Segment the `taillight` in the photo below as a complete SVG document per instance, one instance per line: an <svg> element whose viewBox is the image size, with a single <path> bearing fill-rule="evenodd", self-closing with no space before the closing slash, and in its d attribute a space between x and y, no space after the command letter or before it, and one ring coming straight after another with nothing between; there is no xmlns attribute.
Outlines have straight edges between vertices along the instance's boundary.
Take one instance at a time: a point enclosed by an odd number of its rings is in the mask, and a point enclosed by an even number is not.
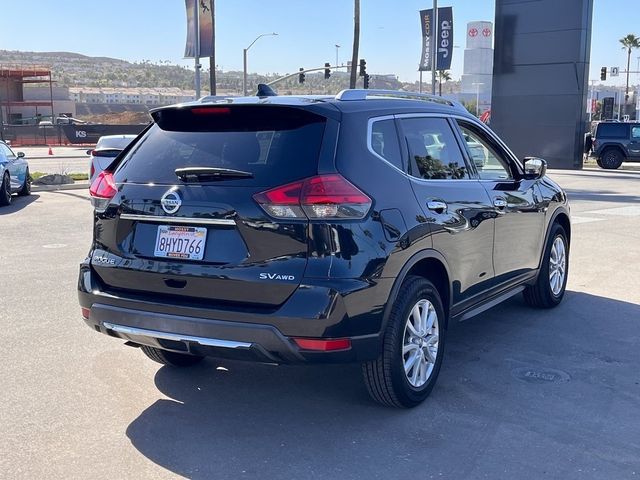
<svg viewBox="0 0 640 480"><path fill-rule="evenodd" d="M254 199L269 215L278 218L340 219L362 219L367 215L372 203L371 199L339 174L318 175L310 178L271 189L254 195Z"/></svg>
<svg viewBox="0 0 640 480"><path fill-rule="evenodd" d="M115 195L117 192L117 188L112 173L107 171L102 171L96 178L91 185L90 190L91 203L97 211L101 212L106 209L110 201Z"/></svg>

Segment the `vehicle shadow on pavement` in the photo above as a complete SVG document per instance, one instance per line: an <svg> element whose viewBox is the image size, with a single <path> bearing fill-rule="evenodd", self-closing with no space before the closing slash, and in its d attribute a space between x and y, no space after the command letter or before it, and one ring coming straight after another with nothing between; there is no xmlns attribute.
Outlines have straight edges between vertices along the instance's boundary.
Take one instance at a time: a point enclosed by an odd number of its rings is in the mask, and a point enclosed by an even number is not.
<svg viewBox="0 0 640 480"><path fill-rule="evenodd" d="M528 309L520 295L473 319L449 328L447 349L439 381L429 399L414 410L395 410L378 406L368 399L357 365L335 366L279 367L227 361L208 361L189 370L160 367L155 378L156 387L169 399L159 399L130 424L126 432L133 445L150 460L174 473L190 478L400 478L421 471L445 478L533 478L546 475L555 478L590 478L583 472L607 472L608 478L624 478L639 466L640 445L634 425L640 425L640 356L636 353L640 340L640 305L569 291L562 305L553 310ZM579 459L580 471L570 459Z"/></svg>
<svg viewBox="0 0 640 480"><path fill-rule="evenodd" d="M10 205L6 206L0 207L0 216L15 213L25 208L40 198L38 194L32 194L28 196L12 196L12 201Z"/></svg>
<svg viewBox="0 0 640 480"><path fill-rule="evenodd" d="M640 203L640 196L636 195L621 195L611 191L583 190L565 189L570 202L575 200L579 200L603 202L619 203L636 204Z"/></svg>

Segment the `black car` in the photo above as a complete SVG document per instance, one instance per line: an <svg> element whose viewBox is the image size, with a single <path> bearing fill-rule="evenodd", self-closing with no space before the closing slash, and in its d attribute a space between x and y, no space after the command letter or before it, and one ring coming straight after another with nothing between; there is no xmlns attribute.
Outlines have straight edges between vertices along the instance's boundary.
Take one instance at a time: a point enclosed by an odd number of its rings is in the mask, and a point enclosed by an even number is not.
<svg viewBox="0 0 640 480"><path fill-rule="evenodd" d="M412 407L425 399L433 387L442 361L448 323L470 318L522 291L529 305L546 308L558 305L565 293L571 227L566 193L545 175L546 162L533 157L520 162L497 136L459 105L433 96L384 91L346 90L335 96L241 98L220 103L202 102L156 109L150 126L91 184L91 197L95 208L94 239L87 259L80 265L79 296L83 316L89 327L138 347L151 359L174 366L192 366L207 356L271 363L358 362L363 365L364 380L373 399L390 406Z"/></svg>
<svg viewBox="0 0 640 480"><path fill-rule="evenodd" d="M621 166L623 162L636 162L640 161L640 123L601 122L596 126L593 144L593 154L596 158L598 164L601 168L610 169L617 169Z"/></svg>

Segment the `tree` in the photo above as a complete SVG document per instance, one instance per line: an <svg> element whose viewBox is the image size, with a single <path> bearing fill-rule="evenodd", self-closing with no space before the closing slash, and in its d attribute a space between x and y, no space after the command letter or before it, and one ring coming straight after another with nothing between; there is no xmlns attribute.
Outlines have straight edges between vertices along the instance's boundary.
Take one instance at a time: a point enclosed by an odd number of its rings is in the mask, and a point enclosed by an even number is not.
<svg viewBox="0 0 640 480"><path fill-rule="evenodd" d="M446 70L440 70L439 72L438 70L439 80L439 95L442 96L442 85L443 81L446 82L451 80L452 78L450 72Z"/></svg>
<svg viewBox="0 0 640 480"><path fill-rule="evenodd" d="M356 86L357 75L358 59L359 45L360 25L360 0L354 0L354 32L353 49L351 66L350 87L353 90Z"/></svg>
<svg viewBox="0 0 640 480"><path fill-rule="evenodd" d="M634 34L629 34L619 40L623 46L622 48L627 50L628 56L627 69L626 80L625 103L625 114L629 97L629 75L631 56L633 49L640 49L640 38L635 36Z"/></svg>

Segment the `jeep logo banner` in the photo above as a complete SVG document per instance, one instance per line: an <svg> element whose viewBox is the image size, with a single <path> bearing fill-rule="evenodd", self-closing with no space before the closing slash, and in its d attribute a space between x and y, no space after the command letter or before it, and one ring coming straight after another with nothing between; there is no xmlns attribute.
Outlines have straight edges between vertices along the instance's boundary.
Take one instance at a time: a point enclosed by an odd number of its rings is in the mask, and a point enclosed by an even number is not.
<svg viewBox="0 0 640 480"><path fill-rule="evenodd" d="M453 50L453 11L452 7L438 8L438 22L439 26L437 36L437 42L435 47L437 48L437 70L441 71L450 69L451 65ZM431 71L431 61L432 57L431 40L433 20L433 9L421 10L420 15L422 29L423 43L422 53L419 71Z"/></svg>

